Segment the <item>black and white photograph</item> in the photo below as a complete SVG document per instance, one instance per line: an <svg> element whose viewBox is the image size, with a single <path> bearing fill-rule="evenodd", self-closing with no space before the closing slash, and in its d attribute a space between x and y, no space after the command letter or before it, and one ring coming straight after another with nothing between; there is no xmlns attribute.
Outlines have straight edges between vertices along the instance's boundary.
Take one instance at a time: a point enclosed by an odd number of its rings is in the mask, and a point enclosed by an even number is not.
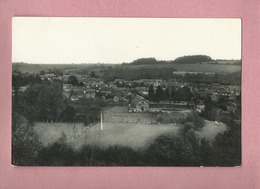
<svg viewBox="0 0 260 189"><path fill-rule="evenodd" d="M221 18L128 18L96 17L13 17L12 24L12 95L12 145L12 164L16 166L139 166L226 167L241 166L241 74L242 70L241 43L241 19Z"/></svg>

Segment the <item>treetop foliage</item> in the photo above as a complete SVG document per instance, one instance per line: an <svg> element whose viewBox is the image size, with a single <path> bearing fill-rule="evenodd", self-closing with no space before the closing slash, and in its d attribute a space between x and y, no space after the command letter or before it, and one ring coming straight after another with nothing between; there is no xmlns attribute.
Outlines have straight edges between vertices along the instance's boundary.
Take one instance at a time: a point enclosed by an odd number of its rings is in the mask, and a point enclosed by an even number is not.
<svg viewBox="0 0 260 189"><path fill-rule="evenodd" d="M200 63L213 61L213 60L210 56L202 55L190 55L188 56L184 56L176 58L174 61L171 62L173 63L189 64L194 63Z"/></svg>
<svg viewBox="0 0 260 189"><path fill-rule="evenodd" d="M154 58L142 58L135 60L130 64L136 65L140 65L151 64L166 63L166 61L159 61Z"/></svg>
<svg viewBox="0 0 260 189"><path fill-rule="evenodd" d="M150 57L152 58L142 58L135 60L129 64L137 65L154 64L169 63L179 63L188 64L197 63L210 62L214 60L209 56L205 55L188 55L190 56L185 56L179 57L172 61L163 61L155 60L157 59Z"/></svg>

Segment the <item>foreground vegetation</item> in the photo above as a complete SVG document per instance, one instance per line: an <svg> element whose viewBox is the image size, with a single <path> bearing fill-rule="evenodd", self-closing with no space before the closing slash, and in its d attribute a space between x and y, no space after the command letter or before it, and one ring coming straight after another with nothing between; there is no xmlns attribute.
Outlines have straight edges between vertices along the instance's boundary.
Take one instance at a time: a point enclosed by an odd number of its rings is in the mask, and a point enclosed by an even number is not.
<svg viewBox="0 0 260 189"><path fill-rule="evenodd" d="M198 131L202 128L204 123L203 119L196 117L198 115L193 115L187 118L178 135L172 134L163 134L159 136L145 148L133 148L125 146L117 145L104 146L104 147L93 144L87 144L76 150L72 147L68 140L67 136L63 133L57 141L47 146L43 146L39 140L39 136L34 132L33 127L25 118L14 115L13 128L13 137L12 160L13 164L22 166L27 165L56 166L239 166L241 163L241 132L240 123L235 120L233 116L225 120L228 127L226 131L217 135L213 141L208 140L199 136L196 131Z"/></svg>
<svg viewBox="0 0 260 189"><path fill-rule="evenodd" d="M135 150L129 147L119 146L111 146L107 148L103 148L93 145L87 145L83 147L79 151L75 151L67 144L65 139L46 147L39 148L36 157L30 154L22 156L24 154L16 154L22 151L14 151L17 153L13 155L13 163L16 165L33 165L56 166L138 166L237 166L241 164L240 142L238 139L239 128L234 130L232 129L222 134L218 135L213 143L211 145L206 139L199 140L191 130L178 137L169 135L163 135L159 137L145 150Z"/></svg>

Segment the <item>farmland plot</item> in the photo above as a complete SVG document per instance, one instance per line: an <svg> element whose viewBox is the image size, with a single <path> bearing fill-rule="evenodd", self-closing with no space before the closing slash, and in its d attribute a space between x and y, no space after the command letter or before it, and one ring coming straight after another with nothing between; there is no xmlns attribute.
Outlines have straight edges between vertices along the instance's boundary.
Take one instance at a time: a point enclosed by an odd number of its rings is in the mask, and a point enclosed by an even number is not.
<svg viewBox="0 0 260 189"><path fill-rule="evenodd" d="M148 67L149 66L149 68L166 69L174 68L176 71L191 72L195 72L193 73L200 72L206 72L225 73L231 73L241 71L241 65L234 65L216 64L156 64L152 65L131 65L124 66L130 69L144 69Z"/></svg>

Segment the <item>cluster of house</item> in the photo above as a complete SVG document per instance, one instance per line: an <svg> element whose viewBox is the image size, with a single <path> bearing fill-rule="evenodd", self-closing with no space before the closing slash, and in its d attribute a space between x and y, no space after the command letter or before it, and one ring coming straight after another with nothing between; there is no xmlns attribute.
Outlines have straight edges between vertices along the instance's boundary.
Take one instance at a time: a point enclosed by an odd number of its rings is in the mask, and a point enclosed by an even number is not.
<svg viewBox="0 0 260 189"><path fill-rule="evenodd" d="M123 85L125 87L142 86L148 86L152 85L156 87L160 85L162 86L162 85L166 84L166 81L165 81L161 79L143 79L128 81L121 79L116 79L115 78L114 83L118 84L118 86L122 86Z"/></svg>
<svg viewBox="0 0 260 189"><path fill-rule="evenodd" d="M29 87L27 86L22 86L18 88L17 91L19 93L24 93L27 88ZM12 86L12 96L14 96L16 91L15 90Z"/></svg>
<svg viewBox="0 0 260 189"><path fill-rule="evenodd" d="M84 86L74 86L70 84L63 84L63 92L65 97L70 99L73 101L77 101L81 99L92 99L101 98L106 101L110 101L113 102L118 103L121 101L127 101L127 97L131 95L132 94L130 90L124 90L111 87L107 87L99 85L90 87Z"/></svg>
<svg viewBox="0 0 260 189"><path fill-rule="evenodd" d="M167 86L169 85L173 86L178 89L183 86L187 85L187 83L181 83L174 81L165 81L161 79L142 79L138 80L128 81L121 79L116 79L112 82L106 82L108 83L103 82L101 78L90 78L82 76L77 76L78 81L83 83L85 85L79 86L74 86L70 84L63 84L63 89L65 97L70 98L73 102L83 98L92 99L96 98L97 96L101 97L105 100L112 100L115 102L123 101L127 101L132 95L137 93L143 96L148 96L149 87L152 85L154 86L154 92L158 86L162 86L163 90L166 90ZM63 80L65 83L70 75L63 75Z"/></svg>
<svg viewBox="0 0 260 189"><path fill-rule="evenodd" d="M42 81L43 80L47 80L51 81L58 80L62 80L63 77L61 76L59 76L53 73L46 73L39 75Z"/></svg>
<svg viewBox="0 0 260 189"><path fill-rule="evenodd" d="M229 101L230 101L229 106L231 109L235 109L235 103L232 102L241 94L241 85L222 85L218 83L190 83L180 82L175 80L149 79L143 79L128 81L121 79L116 79L112 82L105 82L100 78L93 78L88 75L74 75L77 79L82 85L74 86L71 84L67 84L68 78L72 75L67 74L61 75L63 76L58 76L53 73L46 73L39 76L44 80L48 80L52 81L57 80L63 81L63 93L65 97L70 99L73 101L77 101L81 99L92 99L101 98L104 100L113 102L117 103L122 102L130 102L129 109L130 112L144 112L149 111L149 107L150 103L146 98L148 95L149 88L152 84L154 86L154 90L160 85L164 91L165 89L170 86L175 88L175 91L185 86L189 87L190 91L194 94L199 94L202 98L210 96L212 102L218 102L223 97ZM203 100L197 104L198 111L202 111L205 107ZM23 86L19 88L19 92L24 92L28 86Z"/></svg>
<svg viewBox="0 0 260 189"><path fill-rule="evenodd" d="M205 110L205 102L200 100L196 105L193 101L172 102L163 102L163 101L155 103L148 100L142 96L138 95L133 96L128 106L129 113L130 112L168 112L175 111L175 109L179 109L178 110L182 109L182 112L186 112L188 109L192 108L196 110L196 111L200 113ZM234 102L227 102L226 107L226 113L230 113L233 112L233 113L238 110L237 104Z"/></svg>
<svg viewBox="0 0 260 189"><path fill-rule="evenodd" d="M197 84L192 84L190 88L193 93L197 93L200 94L201 97L205 97L210 96L212 102L220 102L218 101L222 98L225 98L226 100L233 101L241 94L241 86L239 85L222 85L218 83L207 84L205 83L195 83Z"/></svg>
<svg viewBox="0 0 260 189"><path fill-rule="evenodd" d="M94 89L89 89L82 87L74 86L71 84L63 84L63 92L65 97L69 98L73 101L76 101L83 98L92 99L94 99L96 95L96 90Z"/></svg>
<svg viewBox="0 0 260 189"><path fill-rule="evenodd" d="M219 102L221 98L223 98L227 101L232 101L236 100L239 95L240 97L241 91L241 85L222 85L219 83L196 83L178 82L174 80L170 80L166 81L161 79L144 79L129 81L125 81L122 79L116 79L114 82L119 88L123 86L125 88L129 86L133 86L137 83L138 84L135 88L138 94L144 96L148 95L149 86L152 85L154 86L154 92L158 86L161 86L165 92L166 88L170 86L175 88L176 91L180 88L187 86L193 94L199 94L202 99L205 98L210 97L212 102Z"/></svg>

